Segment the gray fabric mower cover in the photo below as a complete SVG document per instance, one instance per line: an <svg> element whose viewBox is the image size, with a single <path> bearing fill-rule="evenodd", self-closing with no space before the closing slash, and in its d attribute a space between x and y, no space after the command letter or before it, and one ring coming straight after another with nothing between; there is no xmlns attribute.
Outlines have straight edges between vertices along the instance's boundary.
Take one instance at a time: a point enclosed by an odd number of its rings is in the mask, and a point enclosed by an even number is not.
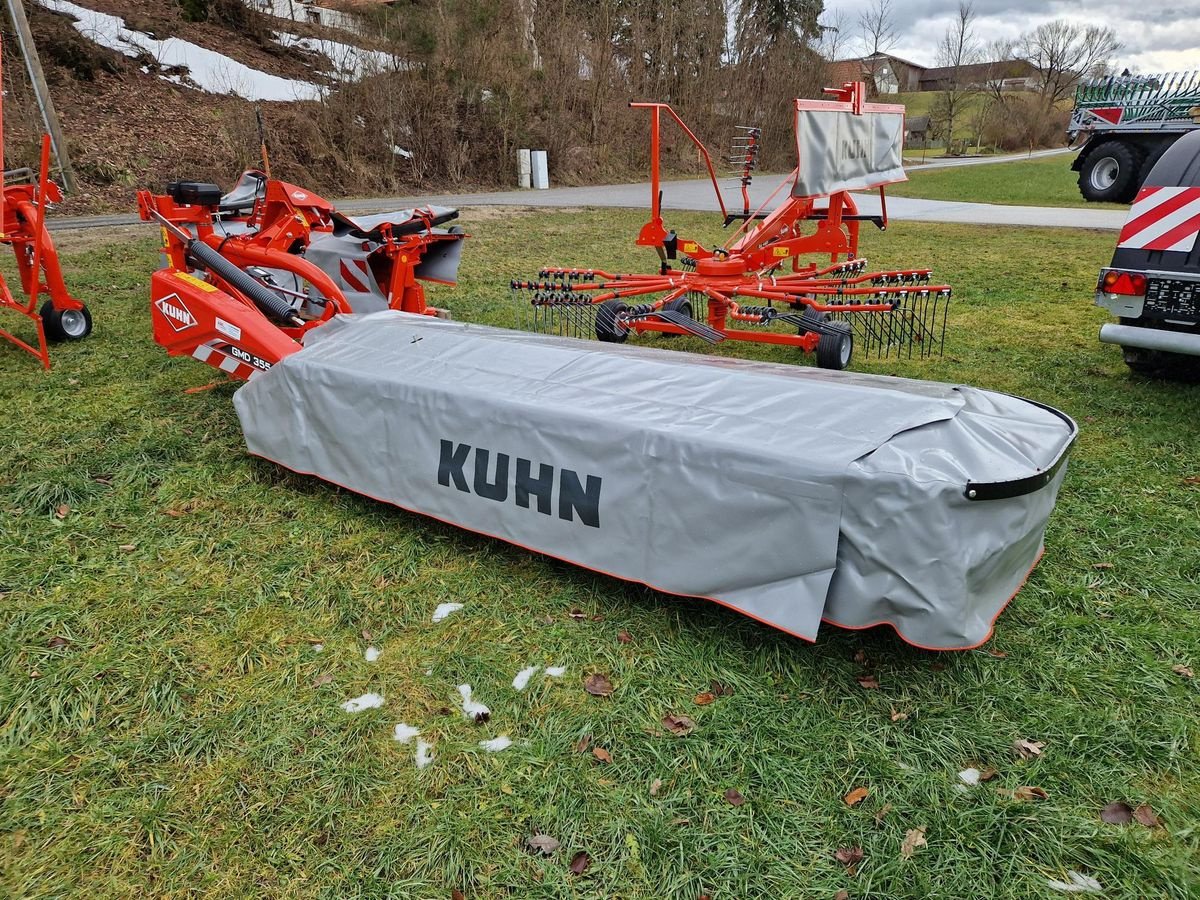
<svg viewBox="0 0 1200 900"><path fill-rule="evenodd" d="M1037 562L1076 426L1064 415L1019 398L966 387L689 354L522 333L388 311L340 318L309 334L307 346L238 390L235 402L250 452L365 495L580 565L678 595L708 598L810 641L823 620L850 628L889 624L911 644L936 649L967 649L988 639L994 620Z"/></svg>

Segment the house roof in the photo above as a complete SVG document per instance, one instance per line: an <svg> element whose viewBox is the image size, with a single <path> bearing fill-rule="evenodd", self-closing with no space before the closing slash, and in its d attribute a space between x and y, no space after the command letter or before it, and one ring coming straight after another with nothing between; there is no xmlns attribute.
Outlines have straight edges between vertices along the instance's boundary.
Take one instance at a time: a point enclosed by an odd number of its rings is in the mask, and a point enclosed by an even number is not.
<svg viewBox="0 0 1200 900"><path fill-rule="evenodd" d="M1037 73L1037 68L1025 60L1002 60L965 65L960 67L946 66L927 69L920 76L921 83L947 80L956 77L963 81L982 81L1000 78L1011 78L1028 77Z"/></svg>

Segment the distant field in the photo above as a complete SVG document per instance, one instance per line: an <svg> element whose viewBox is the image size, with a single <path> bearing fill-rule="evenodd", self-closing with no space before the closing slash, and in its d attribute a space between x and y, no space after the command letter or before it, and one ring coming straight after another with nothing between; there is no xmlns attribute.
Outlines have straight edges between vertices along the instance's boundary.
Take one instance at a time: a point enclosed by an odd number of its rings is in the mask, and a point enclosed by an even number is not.
<svg viewBox="0 0 1200 900"><path fill-rule="evenodd" d="M889 188L889 195L937 200L990 203L1009 205L1076 207L1096 209L1119 209L1127 207L1119 204L1091 203L1084 200L1078 190L1077 175L1070 167L1072 156L1061 155L1014 162L925 170L910 168L908 182Z"/></svg>

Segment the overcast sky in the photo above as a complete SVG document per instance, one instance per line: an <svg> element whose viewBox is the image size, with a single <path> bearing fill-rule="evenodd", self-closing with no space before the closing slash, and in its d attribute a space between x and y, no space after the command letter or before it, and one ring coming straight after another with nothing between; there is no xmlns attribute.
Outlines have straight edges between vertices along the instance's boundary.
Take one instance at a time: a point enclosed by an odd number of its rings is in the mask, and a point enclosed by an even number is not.
<svg viewBox="0 0 1200 900"><path fill-rule="evenodd" d="M1135 2L1112 0L975 0L975 31L981 42L1015 37L1041 23L1060 18L1084 25L1101 24L1114 28L1122 45L1117 58L1118 71L1127 65L1144 73L1200 68L1200 0L1142 0ZM957 14L958 0L892 0L899 39L890 53L926 66L937 65L937 44ZM845 14L849 43L838 50L841 57L860 54L858 19L860 12L871 5L871 0L827 0L822 24L831 24L838 9Z"/></svg>

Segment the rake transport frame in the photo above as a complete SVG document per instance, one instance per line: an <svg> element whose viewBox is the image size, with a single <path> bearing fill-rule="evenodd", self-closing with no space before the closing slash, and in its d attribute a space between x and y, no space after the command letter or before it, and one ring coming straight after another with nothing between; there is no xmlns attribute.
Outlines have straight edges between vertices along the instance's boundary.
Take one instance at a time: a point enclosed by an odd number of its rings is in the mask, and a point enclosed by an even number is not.
<svg viewBox="0 0 1200 900"><path fill-rule="evenodd" d="M45 223L47 206L63 200L62 190L50 177L51 142L49 136L43 135L38 172L25 168L4 172L4 184L0 194L0 243L8 244L14 252L25 299L18 299L0 274L0 309L12 311L31 321L36 329L36 343L31 343L0 327L0 338L39 358L44 370L51 369L48 342L81 340L92 332L92 320L87 307L70 293L65 283L56 249ZM0 161L4 155L3 103L3 81L0 73ZM46 298L39 308L39 299Z"/></svg>
<svg viewBox="0 0 1200 900"><path fill-rule="evenodd" d="M352 296L378 296L386 308L423 315L448 317L447 311L427 305L422 280L454 284L453 275L421 271L432 250L458 245L467 235L460 230L436 227L458 216L456 210L429 207L358 221L341 214L328 201L304 189L254 170L244 173L233 193L224 196L216 185L191 182L172 183L163 196L140 190L138 200L141 219L162 225L165 266L152 276L151 302L154 339L172 355L189 355L243 381L301 349L305 335L339 315L356 312ZM326 251L326 269L307 258L320 241L332 242L344 252Z"/></svg>
<svg viewBox="0 0 1200 900"><path fill-rule="evenodd" d="M602 341L623 342L632 333L690 334L714 343L726 339L786 345L816 353L818 366L843 370L849 364L856 337L865 352L929 355L943 347L950 287L930 284L932 271L922 268L869 272L858 254L860 225L865 221L887 229L884 185L905 179L900 163L904 106L865 102L865 85L856 81L827 91L836 99L823 101L796 100L794 110L799 164L758 209L752 211L748 190L757 164L760 130L742 127L730 161L741 166L742 212L728 212L709 151L667 103L630 103L631 107L651 110L651 218L641 229L635 244L656 249L661 267L652 274L618 274L595 269L546 267L535 281L512 281L513 291L533 293L521 306L532 312L533 329L580 336L592 331ZM661 126L664 113L676 122L703 157L726 226L740 220L742 224L723 246L707 248L699 241L680 237L663 223L660 170ZM861 215L850 190L879 189L881 215ZM872 147L879 117L892 117L889 145ZM805 160L806 153L823 144L833 159ZM791 194L771 213L764 209L790 184ZM808 255L828 255L829 265L801 261ZM792 334L767 328L776 322L793 327ZM833 134L807 134L833 124ZM837 132L838 120L849 129L846 135ZM814 230L804 234L803 224L812 222ZM886 171L875 162L884 158Z"/></svg>

